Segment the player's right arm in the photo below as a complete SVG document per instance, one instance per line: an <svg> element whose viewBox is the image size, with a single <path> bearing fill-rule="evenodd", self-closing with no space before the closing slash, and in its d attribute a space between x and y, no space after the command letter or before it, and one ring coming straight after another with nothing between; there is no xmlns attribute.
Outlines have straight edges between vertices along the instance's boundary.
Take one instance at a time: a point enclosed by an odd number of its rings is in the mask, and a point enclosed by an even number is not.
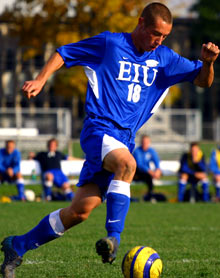
<svg viewBox="0 0 220 278"><path fill-rule="evenodd" d="M30 81L26 81L23 86L22 89L24 93L27 97L29 99L32 97L34 97L39 94L49 77L56 71L63 66L64 62L62 57L61 56L58 52L55 52L51 57L42 69L35 79Z"/></svg>

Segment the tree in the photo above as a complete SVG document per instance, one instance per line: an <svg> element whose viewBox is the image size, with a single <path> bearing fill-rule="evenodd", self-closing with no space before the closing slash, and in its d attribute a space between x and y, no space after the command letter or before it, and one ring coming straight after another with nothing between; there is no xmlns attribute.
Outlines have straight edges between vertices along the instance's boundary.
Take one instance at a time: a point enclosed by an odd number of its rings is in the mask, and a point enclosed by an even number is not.
<svg viewBox="0 0 220 278"><path fill-rule="evenodd" d="M148 1L136 0L83 0L17 0L14 5L11 11L5 11L0 19L7 21L10 17L10 21L13 25L13 34L19 37L20 43L24 50L23 59L30 59L39 54L45 53L45 49L49 44L51 53L59 46L65 44L74 42L97 34L103 31L108 30L116 32L125 31L132 31L137 22L137 16ZM82 69L76 68L69 69L67 73L64 68L56 75L54 83L55 92L69 97L75 94L82 96L86 93L86 81Z"/></svg>
<svg viewBox="0 0 220 278"><path fill-rule="evenodd" d="M217 44L220 45L220 31L219 27L220 21L220 1L218 0L211 0L213 1L205 0L199 0L196 4L192 6L192 10L198 13L198 19L196 22L193 29L195 38L200 42L204 40L208 41L212 41Z"/></svg>

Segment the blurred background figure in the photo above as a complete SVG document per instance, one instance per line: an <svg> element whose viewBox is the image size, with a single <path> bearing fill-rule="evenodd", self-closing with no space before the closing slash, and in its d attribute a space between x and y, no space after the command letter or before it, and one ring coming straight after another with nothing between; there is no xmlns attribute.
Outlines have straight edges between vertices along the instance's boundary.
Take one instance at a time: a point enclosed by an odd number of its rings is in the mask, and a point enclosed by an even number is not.
<svg viewBox="0 0 220 278"><path fill-rule="evenodd" d="M141 181L145 182L148 188L148 190L144 198L146 201L150 201L152 197L153 189L153 179L159 179L161 176L160 163L160 159L155 149L150 146L151 145L151 141L149 136L145 135L143 135L141 139L141 146L137 147L134 151L133 155L136 161L137 165L136 172L134 178L135 181Z"/></svg>
<svg viewBox="0 0 220 278"><path fill-rule="evenodd" d="M218 145L216 149L212 151L210 159L210 169L213 175L215 187L216 189L216 201L220 201L220 145Z"/></svg>
<svg viewBox="0 0 220 278"><path fill-rule="evenodd" d="M68 201L73 199L74 195L67 177L61 170L61 160L72 160L73 158L62 153L57 150L58 146L58 142L55 138L51 138L47 144L48 150L37 153L35 157L33 153L29 154L29 157L31 157L39 162L41 167L43 184L44 196L47 201L51 201L53 196L52 188L54 184L57 188L61 189L64 196L64 199Z"/></svg>
<svg viewBox="0 0 220 278"><path fill-rule="evenodd" d="M189 182L192 186L191 192L189 198L191 202L193 202L199 199L196 188L198 182L201 182L203 191L202 199L205 203L209 201L209 185L207 173L207 168L204 155L197 142L194 142L190 144L190 150L188 153L184 153L181 158L180 165L179 175L178 192L178 201L181 202L187 199L188 198L184 196L185 194L186 186Z"/></svg>
<svg viewBox="0 0 220 278"><path fill-rule="evenodd" d="M19 200L23 201L25 200L24 187L24 181L22 176L20 172L20 168L21 156L20 152L15 147L15 141L11 140L7 140L5 143L5 148L0 149L0 182L3 183L3 182L16 183L18 194L17 196L13 196L11 200Z"/></svg>

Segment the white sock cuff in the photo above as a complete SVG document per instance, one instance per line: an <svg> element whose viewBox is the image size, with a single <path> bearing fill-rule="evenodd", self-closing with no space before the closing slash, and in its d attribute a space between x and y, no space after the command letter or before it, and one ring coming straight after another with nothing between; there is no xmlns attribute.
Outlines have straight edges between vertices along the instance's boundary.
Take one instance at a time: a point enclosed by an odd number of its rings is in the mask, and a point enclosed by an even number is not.
<svg viewBox="0 0 220 278"><path fill-rule="evenodd" d="M116 180L112 180L110 183L109 187L108 188L107 194L112 192L125 195L130 198L130 183L124 182L125 181Z"/></svg>
<svg viewBox="0 0 220 278"><path fill-rule="evenodd" d="M16 180L16 184L23 184L24 183L24 179L22 178L20 178Z"/></svg>
<svg viewBox="0 0 220 278"><path fill-rule="evenodd" d="M64 233L65 229L62 222L60 218L60 210L62 209L59 209L55 211L51 213L50 212L49 218L49 222L53 230L57 235L62 236Z"/></svg>
<svg viewBox="0 0 220 278"><path fill-rule="evenodd" d="M182 184L186 185L187 183L187 181L179 179L181 180L178 181Z"/></svg>
<svg viewBox="0 0 220 278"><path fill-rule="evenodd" d="M220 188L220 182L217 182L216 185L217 188Z"/></svg>
<svg viewBox="0 0 220 278"><path fill-rule="evenodd" d="M46 187L52 187L53 186L53 182L51 181L45 181L44 184Z"/></svg>

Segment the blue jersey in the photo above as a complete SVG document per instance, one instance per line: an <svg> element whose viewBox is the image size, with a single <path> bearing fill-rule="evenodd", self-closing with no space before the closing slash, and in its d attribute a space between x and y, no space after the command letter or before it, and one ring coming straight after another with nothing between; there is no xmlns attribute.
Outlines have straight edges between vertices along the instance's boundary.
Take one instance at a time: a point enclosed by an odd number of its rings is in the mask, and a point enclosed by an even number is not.
<svg viewBox="0 0 220 278"><path fill-rule="evenodd" d="M186 173L190 175L194 175L195 172L206 172L207 168L205 160L205 157L202 155L201 159L197 162L196 163L192 161L192 157L190 153L184 153L182 157L180 163L180 173Z"/></svg>
<svg viewBox="0 0 220 278"><path fill-rule="evenodd" d="M219 149L217 150L213 150L211 154L210 163L210 169L215 175L218 174L219 176L220 172L220 151Z"/></svg>
<svg viewBox="0 0 220 278"><path fill-rule="evenodd" d="M63 59L66 67L71 67L77 65L83 66L88 79L88 86L86 100L86 111L89 116L94 116L114 122L122 128L129 129L134 137L136 132L152 115L163 99L169 87L177 83L187 81L193 81L202 66L202 62L198 61L190 61L184 58L165 46L160 46L154 51L139 53L133 43L130 33L111 33L106 31L94 37L60 47L57 51Z"/></svg>
<svg viewBox="0 0 220 278"><path fill-rule="evenodd" d="M152 164L153 164L155 169L159 169L160 167L160 160L158 155L156 151L152 148L151 147L146 150L146 151L141 148L143 147L140 147L136 148L133 154L137 164L137 168L141 171L144 172L148 172L148 170L152 169Z"/></svg>
<svg viewBox="0 0 220 278"><path fill-rule="evenodd" d="M10 154L8 154L5 148L1 148L3 149L0 149L0 172L4 173L8 168L12 168L15 174L20 171L20 166L21 156L20 152L16 149Z"/></svg>

